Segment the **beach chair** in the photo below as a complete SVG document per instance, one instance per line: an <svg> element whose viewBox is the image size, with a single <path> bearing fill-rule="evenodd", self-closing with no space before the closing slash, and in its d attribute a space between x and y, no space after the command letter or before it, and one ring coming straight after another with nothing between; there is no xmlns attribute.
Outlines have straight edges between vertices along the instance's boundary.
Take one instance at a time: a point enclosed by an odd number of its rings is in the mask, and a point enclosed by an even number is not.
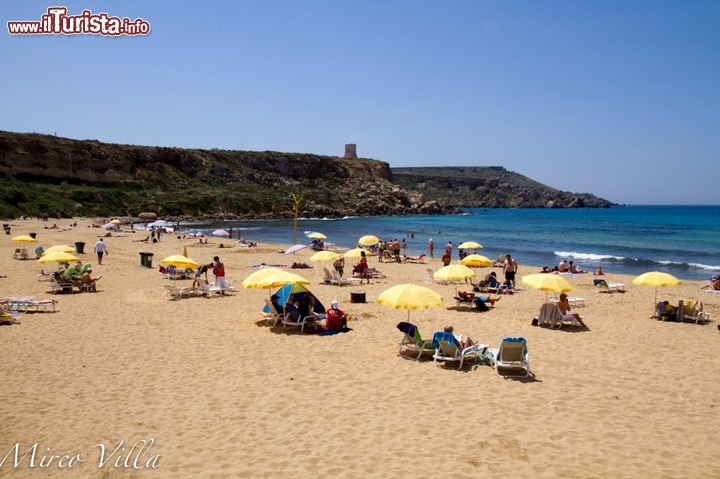
<svg viewBox="0 0 720 479"><path fill-rule="evenodd" d="M530 373L530 369L529 356L525 339L520 337L507 337L502 340L499 348L491 350L494 360L496 374L501 377L527 377ZM520 371L525 374L522 376L513 374L509 374L504 370Z"/></svg>
<svg viewBox="0 0 720 479"><path fill-rule="evenodd" d="M302 317L296 314L286 312L280 319L283 326L283 330L286 326L299 327L301 332L304 332L304 327L310 324L317 325L317 319L314 315Z"/></svg>
<svg viewBox="0 0 720 479"><path fill-rule="evenodd" d="M410 256L406 255L404 259L406 263L423 264L425 263L424 259L425 255L414 256Z"/></svg>
<svg viewBox="0 0 720 479"><path fill-rule="evenodd" d="M698 301L693 302L692 300L681 300L678 311L678 320L682 322L692 322L697 325L701 322L705 322L710 320L710 314L703 311L703 306L702 302Z"/></svg>
<svg viewBox="0 0 720 479"><path fill-rule="evenodd" d="M508 289L508 287L500 282L496 277L491 275L486 283L484 280L482 283L483 284L471 282L474 291L477 292L488 293L503 294L503 291Z"/></svg>
<svg viewBox="0 0 720 479"><path fill-rule="evenodd" d="M51 281L52 279L52 273L47 273L43 271L45 270L40 270L42 271L38 274L37 275L38 281Z"/></svg>
<svg viewBox="0 0 720 479"><path fill-rule="evenodd" d="M331 278L331 284L341 285L347 285L358 284L362 283L362 278L340 276L338 272L334 270L329 270ZM369 270L365 271L369 274Z"/></svg>
<svg viewBox="0 0 720 479"><path fill-rule="evenodd" d="M53 299L39 300L32 296L27 296L23 297L8 297L0 299L0 306L9 311L27 312L31 311L40 312L41 307L43 311L47 312L49 308L52 308L52 312L56 310L56 305L58 301Z"/></svg>
<svg viewBox="0 0 720 479"><path fill-rule="evenodd" d="M197 295L197 292L195 288L189 287L178 288L174 286L170 285L165 285L165 289L166 297L170 300L178 300L183 298Z"/></svg>
<svg viewBox="0 0 720 479"><path fill-rule="evenodd" d="M224 290L222 288L215 286L211 285L203 278L197 276L196 280L198 284L196 290L198 294L208 297L215 293L221 294Z"/></svg>
<svg viewBox="0 0 720 479"><path fill-rule="evenodd" d="M434 353L435 349L433 346L432 341L424 341L421 336L417 327L409 322L399 322L396 328L403 333L403 338L401 342L397 344L399 348L397 355L407 359L415 360L419 360L423 353ZM413 354L417 353L417 356L413 357L402 353L405 351Z"/></svg>
<svg viewBox="0 0 720 479"><path fill-rule="evenodd" d="M468 300L464 298L457 296L454 297L454 298L456 302L456 308L458 309L462 308L471 309L475 306L474 300Z"/></svg>
<svg viewBox="0 0 720 479"><path fill-rule="evenodd" d="M52 273L51 275L50 292L55 294L60 293L66 293L68 294L73 293L73 282L64 278L58 273Z"/></svg>
<svg viewBox="0 0 720 479"><path fill-rule="evenodd" d="M553 302L545 302L541 307L540 312L536 318L539 326L549 326L550 328L561 327L563 320L563 316L557 304Z"/></svg>
<svg viewBox="0 0 720 479"><path fill-rule="evenodd" d="M569 304L574 307L584 307L585 305L585 298L575 297L568 297L567 299ZM554 302L560 301L558 296L557 293L553 293L553 297L550 300Z"/></svg>
<svg viewBox="0 0 720 479"><path fill-rule="evenodd" d="M284 319L285 313L281 314L276 311L275 307L269 299L265 300L269 312L262 312L267 326L274 327L280 322Z"/></svg>
<svg viewBox="0 0 720 479"><path fill-rule="evenodd" d="M452 282L447 280L438 279L434 277L434 272L432 268L426 268L426 280L425 278L426 283L431 283L443 285L447 285L452 284Z"/></svg>
<svg viewBox="0 0 720 479"><path fill-rule="evenodd" d="M323 281L327 284L340 285L340 281L339 280L327 267L324 267L324 275Z"/></svg>
<svg viewBox="0 0 720 479"><path fill-rule="evenodd" d="M436 332L433 337L433 345L435 352L433 356L434 363L436 366L438 361L459 361L459 365L458 369L462 368L465 358L475 357L479 351L487 347L487 345L474 345L467 348L463 349L453 334L446 332Z"/></svg>
<svg viewBox="0 0 720 479"><path fill-rule="evenodd" d="M615 292L624 292L625 284L619 283L608 283L603 279L595 279L594 283L597 292L608 292L606 293Z"/></svg>
<svg viewBox="0 0 720 479"><path fill-rule="evenodd" d="M539 314L536 318L539 326L543 326L547 325L551 328L555 328L559 329L566 323L571 325L580 327L582 326L573 314L563 314L558 305L554 301L550 301L543 304Z"/></svg>

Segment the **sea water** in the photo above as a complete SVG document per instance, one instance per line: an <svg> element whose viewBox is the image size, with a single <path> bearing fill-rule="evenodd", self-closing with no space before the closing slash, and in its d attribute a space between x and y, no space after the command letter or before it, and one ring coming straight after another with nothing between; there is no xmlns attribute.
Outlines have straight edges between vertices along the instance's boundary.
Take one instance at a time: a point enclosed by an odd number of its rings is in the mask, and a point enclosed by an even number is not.
<svg viewBox="0 0 720 479"><path fill-rule="evenodd" d="M552 267L565 258L586 270L594 271L600 264L607 273L638 275L647 271L664 271L686 280L705 280L720 272L720 206L619 206L606 209L466 209L463 215L383 217L349 217L338 219L299 218L295 229L295 220L250 221L233 221L181 224L181 232L200 232L206 235L219 228L233 228L235 239L239 228L244 239L290 245L297 243L310 244L304 232L317 231L327 236L327 240L341 248L354 248L361 236L371 234L385 240L406 239L408 255L428 254L428 243L431 238L435 245L435 257L439 257L449 240L454 244L453 259L457 259L457 245L466 241L476 241L484 246L477 252L491 259L510 253L520 264Z"/></svg>

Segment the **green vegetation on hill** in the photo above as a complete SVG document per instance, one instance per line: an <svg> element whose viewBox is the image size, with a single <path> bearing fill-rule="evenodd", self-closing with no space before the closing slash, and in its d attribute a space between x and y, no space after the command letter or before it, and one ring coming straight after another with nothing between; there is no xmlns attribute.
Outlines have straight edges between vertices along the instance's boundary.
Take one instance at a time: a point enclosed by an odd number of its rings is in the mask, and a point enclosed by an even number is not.
<svg viewBox="0 0 720 479"><path fill-rule="evenodd" d="M392 183L387 163L370 159L349 159L297 153L202 150L107 144L94 141L80 141L44 135L0 132L0 187L4 192L0 212L3 217L60 213L64 216L136 215L147 210L166 216L291 217L294 213L293 195L302 196L300 214L304 216L336 217L350 215L414 214L428 212L418 200Z"/></svg>
<svg viewBox="0 0 720 479"><path fill-rule="evenodd" d="M574 193L561 191L550 187L499 166L467 166L463 167L413 167L392 169L393 181L403 188L420 193L428 200L434 200L448 207L519 208L590 208L611 206L610 202L586 193Z"/></svg>
<svg viewBox="0 0 720 479"><path fill-rule="evenodd" d="M205 150L108 144L92 140L81 141L45 135L0 132L0 216L5 218L59 213L63 216L136 216L142 212L153 212L163 216L292 218L295 206L293 195L302 197L299 214L308 217L340 217L350 215L398 215L451 213L465 207L606 207L609 202L587 194L577 194L558 191L500 167L404 168L390 169L387 163L371 159L351 159L299 153Z"/></svg>

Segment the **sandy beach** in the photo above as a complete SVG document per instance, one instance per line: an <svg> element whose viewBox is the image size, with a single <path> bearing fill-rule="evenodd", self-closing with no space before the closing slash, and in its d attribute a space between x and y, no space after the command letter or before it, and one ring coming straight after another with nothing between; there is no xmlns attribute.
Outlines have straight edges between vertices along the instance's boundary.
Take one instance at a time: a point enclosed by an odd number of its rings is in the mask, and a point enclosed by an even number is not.
<svg viewBox="0 0 720 479"><path fill-rule="evenodd" d="M57 220L59 230L44 229L55 221L11 221L12 233L3 240L0 295L57 299L57 312L20 313L15 324L0 326L2 355L0 405L0 477L106 478L125 477L209 478L246 477L356 477L689 478L720 477L720 450L715 446L720 429L720 358L717 353L720 294L703 293L699 281L658 289L658 300L701 299L712 320L708 325L651 321L656 288L631 284L632 277L607 272L606 281L626 284L626 293L597 293L590 274L566 277L586 306L575 308L590 328L553 330L531 326L546 294L520 285L514 295L505 295L488 313L456 309L454 285L426 284L426 267L440 268L439 258L424 264L369 263L388 277L355 288L323 284L323 263L310 263L310 249L286 256L279 253L286 245L259 244L256 248L227 248L232 242L212 237L207 245L166 235L156 245L137 241L147 236L143 231L105 238L109 254L99 266L92 247L105 230L89 227L91 219ZM400 282L428 286L442 295L445 307L410 312L410 319L427 339L448 324L477 341L497 348L505 336L521 336L527 339L532 373L529 379L502 379L488 365L434 366L431 358L413 362L396 356L402 335L395 326L409 314L376 303L379 293ZM298 261L315 267L294 271L312 281L308 288L327 306L336 298L347 313L363 319L349 322L350 332L331 335L302 334L295 328L267 328L260 312L271 291L241 288L240 283L260 264L289 264ZM9 239L31 231L42 245L87 243L80 258L102 276L97 293L51 294L37 274L55 267L11 258L18 244ZM168 300L157 266L162 258L184 251L195 261L208 264L218 254L237 290L233 295ZM139 252L153 252L153 269L141 266ZM351 291L364 290L367 303L350 303ZM519 258L521 276L539 271Z"/></svg>

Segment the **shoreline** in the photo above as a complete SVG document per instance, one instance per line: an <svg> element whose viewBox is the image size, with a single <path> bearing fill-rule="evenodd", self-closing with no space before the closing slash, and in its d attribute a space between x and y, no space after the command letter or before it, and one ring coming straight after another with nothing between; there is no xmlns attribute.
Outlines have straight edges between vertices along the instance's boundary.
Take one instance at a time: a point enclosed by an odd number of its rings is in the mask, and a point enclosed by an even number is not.
<svg viewBox="0 0 720 479"><path fill-rule="evenodd" d="M590 328L553 330L531 326L546 293L522 286L484 313L455 308L455 286L426 283L426 268L439 269L439 258L423 264L378 263L374 256L369 262L388 277L363 286L345 287L322 284L324 263L310 263L308 248L289 256L277 252L290 244L259 243L255 248L218 248L221 238L206 246L165 236L155 245L134 241L137 234L105 238L109 254L99 266L92 249L101 231L79 219L77 228L45 230L43 222L27 219L6 236L0 296L30 295L58 300L56 312L22 313L17 324L0 327L4 356L0 379L11 386L0 391L0 451L7 453L16 442L25 450L38 442L39 451L82 456L85 460L68 469L1 466L0 473L8 477L94 477L117 468L113 460L98 468L99 448L153 441L140 466L158 454L157 467L136 469L137 478L161 474L174 477L238 476L351 477L431 477L438 470L452 470L455 477L502 476L525 477L704 477L720 469L720 453L696 444L713 444L720 422L715 410L720 391L716 376L720 359L710 354L697 358L691 352L716 349L720 294L700 293L701 281L688 281L677 287L658 288L658 300L702 299L713 321L708 325L650 321L656 289L632 284L632 276L608 274L606 281L626 283L626 293L596 293L589 274L566 277L586 304L576 309ZM336 298L341 308L360 320L348 322L351 332L325 336L299 333L296 328L268 328L259 312L271 291L241 288L240 283L260 264L290 264L303 261L314 268L294 271L311 281L308 287L326 307ZM434 366L432 360L410 361L396 356L401 335L395 324L409 319L427 339L448 324L477 341L497 348L503 336L526 337L533 375L529 380L501 380L488 365ZM42 264L10 258L17 244L8 239L33 231L45 246L86 242L82 262L90 262L101 277L97 293L47 294L47 282L37 280ZM172 281L161 279L157 271L160 259L186 249L190 258L203 264L218 254L237 290L234 295L167 301L164 290ZM394 285L407 282L431 288L442 295L445 307L409 311L392 309L375 302L380 293ZM153 252L153 269L140 266L140 252ZM351 291L364 290L367 303L351 303ZM536 273L539 267L520 265L520 275ZM178 280L177 286L189 286L192 281Z"/></svg>

